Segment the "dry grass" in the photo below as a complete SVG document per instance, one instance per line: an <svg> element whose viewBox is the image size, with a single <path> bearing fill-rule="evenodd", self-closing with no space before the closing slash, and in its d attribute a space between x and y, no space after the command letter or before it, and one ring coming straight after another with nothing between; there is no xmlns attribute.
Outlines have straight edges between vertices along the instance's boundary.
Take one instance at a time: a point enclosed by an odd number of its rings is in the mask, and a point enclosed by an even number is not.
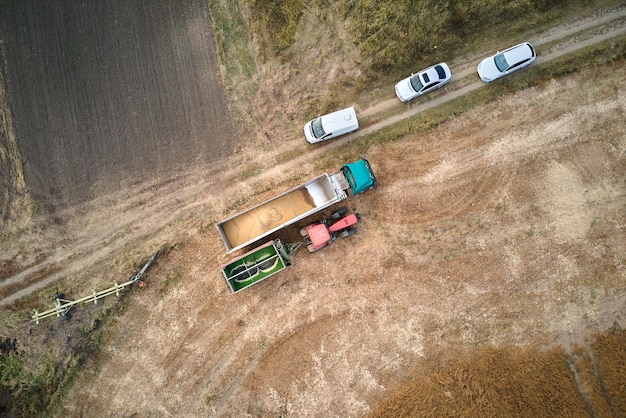
<svg viewBox="0 0 626 418"><path fill-rule="evenodd" d="M596 377L598 385L603 395L606 399L613 416L626 416L626 333L622 330L613 332L603 336L595 341L592 346L594 357L594 373Z"/></svg>
<svg viewBox="0 0 626 418"><path fill-rule="evenodd" d="M623 416L626 412L626 387L625 383L626 367L624 352L626 334L623 330L602 336L593 343L593 351L588 353L580 350L570 357L561 348L543 352L519 348L500 350L484 348L474 353L469 357L454 363L433 374L423 377L396 391L373 410L370 417L462 416L500 417L505 416L527 417L546 416ZM595 356L598 364L597 368L592 360Z"/></svg>

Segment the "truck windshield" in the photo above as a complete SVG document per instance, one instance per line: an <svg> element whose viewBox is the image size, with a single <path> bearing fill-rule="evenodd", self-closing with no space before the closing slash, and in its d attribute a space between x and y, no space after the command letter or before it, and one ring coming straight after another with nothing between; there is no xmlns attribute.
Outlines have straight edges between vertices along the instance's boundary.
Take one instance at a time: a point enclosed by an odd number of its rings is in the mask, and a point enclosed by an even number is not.
<svg viewBox="0 0 626 418"><path fill-rule="evenodd" d="M344 175L348 181L350 185L350 186L353 190L356 189L356 182L354 177L351 171L348 167L345 167L343 171Z"/></svg>
<svg viewBox="0 0 626 418"><path fill-rule="evenodd" d="M326 135L326 133L323 128L322 126L321 117L316 119L311 122L311 128L313 136L318 139L321 138Z"/></svg>

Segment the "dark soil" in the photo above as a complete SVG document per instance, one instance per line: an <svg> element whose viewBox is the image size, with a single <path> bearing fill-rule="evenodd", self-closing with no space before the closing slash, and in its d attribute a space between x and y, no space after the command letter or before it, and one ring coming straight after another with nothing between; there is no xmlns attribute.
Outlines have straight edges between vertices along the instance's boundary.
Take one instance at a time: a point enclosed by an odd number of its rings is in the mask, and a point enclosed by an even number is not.
<svg viewBox="0 0 626 418"><path fill-rule="evenodd" d="M145 180L165 180L188 168L206 164L229 155L235 137L233 125L227 112L207 6L204 2L189 0L151 3L137 0L35 1L7 0L1 13L2 37L5 44L8 100L11 107L27 185L40 210L46 213L116 190L140 185Z"/></svg>

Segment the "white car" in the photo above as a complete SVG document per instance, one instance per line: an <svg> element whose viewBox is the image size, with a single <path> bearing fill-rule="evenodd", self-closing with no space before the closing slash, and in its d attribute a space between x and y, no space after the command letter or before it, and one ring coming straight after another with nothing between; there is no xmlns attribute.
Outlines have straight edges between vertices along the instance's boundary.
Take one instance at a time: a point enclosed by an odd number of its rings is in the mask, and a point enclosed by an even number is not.
<svg viewBox="0 0 626 418"><path fill-rule="evenodd" d="M323 141L358 130L359 125L355 109L354 107L349 107L317 118L308 122L303 126L305 138L309 143L315 143Z"/></svg>
<svg viewBox="0 0 626 418"><path fill-rule="evenodd" d="M481 79L485 82L490 82L529 65L536 59L536 51L530 43L525 42L507 49L481 61L477 68L477 71Z"/></svg>
<svg viewBox="0 0 626 418"><path fill-rule="evenodd" d="M399 82L395 86L395 92L400 101L407 102L417 97L441 87L451 80L451 71L446 63L439 63L421 71Z"/></svg>

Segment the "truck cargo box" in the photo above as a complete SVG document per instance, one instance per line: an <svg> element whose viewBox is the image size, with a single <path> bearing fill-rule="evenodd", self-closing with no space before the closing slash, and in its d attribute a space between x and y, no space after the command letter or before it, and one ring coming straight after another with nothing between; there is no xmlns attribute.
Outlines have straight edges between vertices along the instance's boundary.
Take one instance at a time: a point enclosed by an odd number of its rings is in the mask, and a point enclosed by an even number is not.
<svg viewBox="0 0 626 418"><path fill-rule="evenodd" d="M310 215L326 208L337 202L346 198L346 194L333 182L328 174L325 173L317 177L247 210L225 220L215 225L229 253L233 252L257 241L284 227L294 223Z"/></svg>

